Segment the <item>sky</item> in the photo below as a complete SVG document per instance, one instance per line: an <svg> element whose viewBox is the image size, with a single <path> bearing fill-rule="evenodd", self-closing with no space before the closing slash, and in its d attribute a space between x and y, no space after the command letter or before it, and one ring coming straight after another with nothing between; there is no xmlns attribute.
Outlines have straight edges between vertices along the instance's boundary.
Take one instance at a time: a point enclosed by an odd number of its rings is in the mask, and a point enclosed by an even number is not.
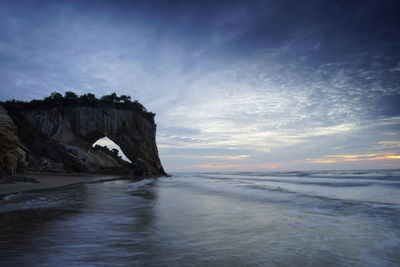
<svg viewBox="0 0 400 267"><path fill-rule="evenodd" d="M113 92L130 95L156 114L158 148L162 162L167 172L182 171L255 171L400 168L400 22L400 1L394 0L337 0L333 1L315 0L290 1L286 0L210 1L206 0L170 1L46 1L0 0L0 100L18 99L23 100L40 99L54 91L63 92L71 90L79 94L91 92L99 96Z"/></svg>

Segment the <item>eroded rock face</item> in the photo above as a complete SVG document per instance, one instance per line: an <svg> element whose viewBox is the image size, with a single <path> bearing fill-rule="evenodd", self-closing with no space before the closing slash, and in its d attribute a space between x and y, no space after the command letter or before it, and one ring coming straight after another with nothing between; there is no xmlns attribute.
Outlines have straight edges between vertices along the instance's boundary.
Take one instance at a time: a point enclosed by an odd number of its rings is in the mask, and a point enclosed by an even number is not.
<svg viewBox="0 0 400 267"><path fill-rule="evenodd" d="M23 146L18 138L17 133L17 128L5 109L0 106L0 175L12 175L24 172L26 168L27 164L28 151L26 147Z"/></svg>
<svg viewBox="0 0 400 267"><path fill-rule="evenodd" d="M79 171L96 171L99 162L98 155L93 157L93 151L89 152L93 143L103 137L107 137L117 144L132 163L132 168L137 173L160 175L166 174L159 159L156 141L156 125L143 117L143 116L132 110L92 107L72 106L68 107L53 108L41 110L14 110L10 112L19 129L19 133L22 140L31 150L33 157L40 161L43 157L49 159L51 165L57 164L61 168Z"/></svg>

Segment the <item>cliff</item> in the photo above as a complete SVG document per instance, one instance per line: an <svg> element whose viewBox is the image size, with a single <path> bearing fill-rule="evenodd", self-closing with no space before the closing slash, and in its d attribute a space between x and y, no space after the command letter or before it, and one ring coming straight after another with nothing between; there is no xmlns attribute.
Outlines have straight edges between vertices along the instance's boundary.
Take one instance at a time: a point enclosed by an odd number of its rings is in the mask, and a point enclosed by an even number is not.
<svg viewBox="0 0 400 267"><path fill-rule="evenodd" d="M24 172L26 168L27 164L28 151L26 147L22 145L17 135L17 128L5 109L0 106L0 167L0 175L12 175Z"/></svg>
<svg viewBox="0 0 400 267"><path fill-rule="evenodd" d="M156 142L156 124L135 110L112 107L103 107L79 105L66 105L35 108L31 109L21 108L17 105L8 105L7 108L10 114L19 130L19 138L31 152L30 168L40 170L67 170L83 172L98 172L107 169L122 170L139 175L166 175L159 158ZM107 137L116 143L131 162L123 164L119 161L112 158L101 151L92 148L93 143L102 137Z"/></svg>

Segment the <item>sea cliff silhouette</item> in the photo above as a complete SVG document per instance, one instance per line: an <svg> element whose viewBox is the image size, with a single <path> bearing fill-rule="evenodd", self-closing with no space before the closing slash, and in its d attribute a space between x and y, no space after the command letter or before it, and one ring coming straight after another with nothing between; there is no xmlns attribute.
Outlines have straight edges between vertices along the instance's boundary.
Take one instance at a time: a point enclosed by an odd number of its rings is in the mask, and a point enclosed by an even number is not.
<svg viewBox="0 0 400 267"><path fill-rule="evenodd" d="M55 92L43 100L34 100L27 102L12 100L0 104L7 110L1 109L0 140L2 144L0 154L0 170L2 174L13 175L19 173L23 173L26 169L36 171L68 171L96 173L100 172L128 174L143 176L157 176L166 175L158 154L156 139L156 125L154 121L155 114L146 110L139 102L133 101L126 95L118 96L114 93L97 99L93 94L86 94L79 97L74 92L66 92L64 96ZM107 137L117 144L131 162L123 161L115 151L110 151L106 148L92 147L93 143L102 137ZM5 144L11 144L6 149Z"/></svg>

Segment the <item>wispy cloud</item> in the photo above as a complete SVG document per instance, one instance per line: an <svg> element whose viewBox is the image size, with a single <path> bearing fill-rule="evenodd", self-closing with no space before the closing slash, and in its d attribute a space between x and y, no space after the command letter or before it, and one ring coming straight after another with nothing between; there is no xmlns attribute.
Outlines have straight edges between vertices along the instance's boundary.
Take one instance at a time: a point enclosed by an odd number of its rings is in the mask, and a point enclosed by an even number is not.
<svg viewBox="0 0 400 267"><path fill-rule="evenodd" d="M214 159L231 160L240 160L245 159L250 157L250 155L233 155L235 156L226 155L220 156L222 155L214 156L216 155L212 155L208 156L199 156L206 159Z"/></svg>
<svg viewBox="0 0 400 267"><path fill-rule="evenodd" d="M231 169L236 169L240 167L240 165L234 164L198 164L196 165L180 166L181 169L201 169L205 170L212 169L226 169L224 170Z"/></svg>
<svg viewBox="0 0 400 267"><path fill-rule="evenodd" d="M361 161L383 160L399 160L400 158L400 153L383 153L379 154L371 154L349 155L327 155L321 158L311 159L310 159L305 162L316 163L338 163L342 162Z"/></svg>
<svg viewBox="0 0 400 267"><path fill-rule="evenodd" d="M391 149L399 149L400 147L400 141L381 141L379 142L378 143L378 148Z"/></svg>

